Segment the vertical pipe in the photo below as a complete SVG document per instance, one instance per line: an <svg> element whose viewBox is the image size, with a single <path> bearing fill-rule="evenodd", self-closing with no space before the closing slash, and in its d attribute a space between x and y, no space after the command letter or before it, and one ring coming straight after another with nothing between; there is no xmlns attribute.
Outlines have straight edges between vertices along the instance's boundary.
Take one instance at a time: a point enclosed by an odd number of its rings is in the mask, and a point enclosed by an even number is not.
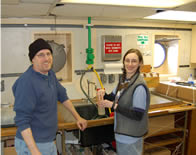
<svg viewBox="0 0 196 155"><path fill-rule="evenodd" d="M91 46L91 27L92 26L88 25L88 47L90 50ZM88 17L88 24L91 24L91 17Z"/></svg>
<svg viewBox="0 0 196 155"><path fill-rule="evenodd" d="M90 65L94 64L94 60L93 62L94 58L94 54L93 53L94 49L91 48L91 24L90 26L91 22L91 17L88 17L88 48L86 49L87 57L86 64Z"/></svg>

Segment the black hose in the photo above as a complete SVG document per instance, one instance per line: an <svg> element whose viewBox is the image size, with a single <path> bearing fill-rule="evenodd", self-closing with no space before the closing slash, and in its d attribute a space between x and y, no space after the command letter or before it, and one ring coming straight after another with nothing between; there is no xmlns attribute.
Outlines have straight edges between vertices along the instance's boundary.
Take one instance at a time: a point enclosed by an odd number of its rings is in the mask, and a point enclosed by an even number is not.
<svg viewBox="0 0 196 155"><path fill-rule="evenodd" d="M108 116L106 115L98 115L98 110L97 106L88 95L85 91L82 86L82 81L84 76L86 72L87 71L84 71L81 76L80 81L80 87L82 91L87 98L92 104L93 105L94 105L96 109L96 113L95 114L92 118L93 119L104 118Z"/></svg>
<svg viewBox="0 0 196 155"><path fill-rule="evenodd" d="M97 108L96 104L94 103L85 91L82 86L82 82L85 72L83 72L81 77L80 80L80 87L82 91L89 101Z"/></svg>
<svg viewBox="0 0 196 155"><path fill-rule="evenodd" d="M96 110L95 116L93 116L93 118L91 119L93 119L97 118L98 114L98 110L96 105L91 99L85 91L82 86L82 81L84 76L86 72L84 71L81 76L80 81L80 87L82 91L87 98L92 104L93 105L95 106Z"/></svg>

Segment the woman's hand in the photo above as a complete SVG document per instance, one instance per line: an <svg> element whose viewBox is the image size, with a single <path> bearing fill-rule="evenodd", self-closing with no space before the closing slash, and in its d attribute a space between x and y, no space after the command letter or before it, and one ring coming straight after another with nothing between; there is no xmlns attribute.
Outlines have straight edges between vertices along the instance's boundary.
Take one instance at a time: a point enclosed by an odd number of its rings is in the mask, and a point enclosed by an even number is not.
<svg viewBox="0 0 196 155"><path fill-rule="evenodd" d="M99 89L97 92L98 101L100 101L104 99L105 91L105 89Z"/></svg>
<svg viewBox="0 0 196 155"><path fill-rule="evenodd" d="M98 106L103 107L111 108L113 104L114 103L108 100L101 100L98 102Z"/></svg>

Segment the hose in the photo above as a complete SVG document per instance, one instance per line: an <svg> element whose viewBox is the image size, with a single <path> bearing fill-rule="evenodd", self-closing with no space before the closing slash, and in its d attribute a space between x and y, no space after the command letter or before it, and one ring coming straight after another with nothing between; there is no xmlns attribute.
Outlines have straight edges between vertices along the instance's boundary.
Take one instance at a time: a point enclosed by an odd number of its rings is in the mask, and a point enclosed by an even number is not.
<svg viewBox="0 0 196 155"><path fill-rule="evenodd" d="M94 103L85 91L82 86L82 81L84 76L86 72L86 71L82 73L80 80L80 87L82 91L89 101L97 108L96 104Z"/></svg>
<svg viewBox="0 0 196 155"><path fill-rule="evenodd" d="M96 70L93 68L93 70L96 75L98 79L102 89L104 89L103 85L99 76ZM109 113L111 113L111 108L107 108L109 109Z"/></svg>
<svg viewBox="0 0 196 155"><path fill-rule="evenodd" d="M98 113L98 109L96 103L95 104L85 91L82 86L82 81L85 74L89 68L87 68L87 70L82 73L80 80L80 87L82 91L87 98L92 104L93 105L94 105L96 109L96 113L95 114L92 118L92 119L96 119L103 118L107 117L107 115L99 115Z"/></svg>

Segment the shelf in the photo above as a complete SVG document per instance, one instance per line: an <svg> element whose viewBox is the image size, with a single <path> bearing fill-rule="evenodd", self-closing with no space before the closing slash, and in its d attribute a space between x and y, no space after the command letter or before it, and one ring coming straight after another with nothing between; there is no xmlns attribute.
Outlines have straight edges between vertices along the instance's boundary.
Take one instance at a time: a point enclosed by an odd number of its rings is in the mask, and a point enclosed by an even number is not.
<svg viewBox="0 0 196 155"><path fill-rule="evenodd" d="M144 138L146 139L151 137L164 135L177 132L181 132L185 130L182 128L172 128L174 129L170 129L162 131L148 135L147 134Z"/></svg>
<svg viewBox="0 0 196 155"><path fill-rule="evenodd" d="M184 140L181 138L174 138L170 139L167 139L161 140L157 142L150 143L146 142L144 144L144 150L147 150L152 149L157 147L161 147L173 144L182 142Z"/></svg>

